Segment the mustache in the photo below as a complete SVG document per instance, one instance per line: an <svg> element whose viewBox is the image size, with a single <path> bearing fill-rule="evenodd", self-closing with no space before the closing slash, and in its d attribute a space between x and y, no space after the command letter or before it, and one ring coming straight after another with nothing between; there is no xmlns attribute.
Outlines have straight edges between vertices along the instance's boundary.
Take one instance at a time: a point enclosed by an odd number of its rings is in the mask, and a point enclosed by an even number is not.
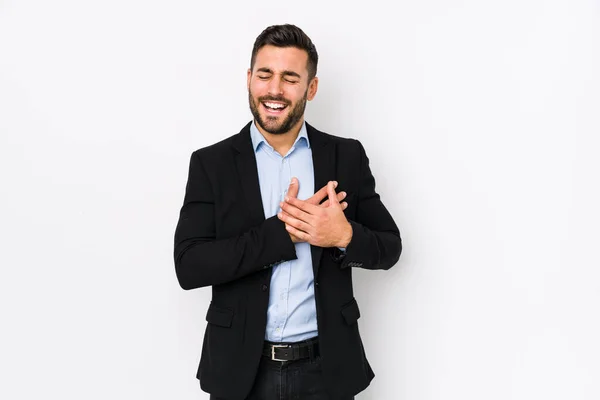
<svg viewBox="0 0 600 400"><path fill-rule="evenodd" d="M264 97L259 97L258 100L259 102L272 101L281 102L286 104L287 105L291 105L291 102L283 97L267 96L262 96Z"/></svg>

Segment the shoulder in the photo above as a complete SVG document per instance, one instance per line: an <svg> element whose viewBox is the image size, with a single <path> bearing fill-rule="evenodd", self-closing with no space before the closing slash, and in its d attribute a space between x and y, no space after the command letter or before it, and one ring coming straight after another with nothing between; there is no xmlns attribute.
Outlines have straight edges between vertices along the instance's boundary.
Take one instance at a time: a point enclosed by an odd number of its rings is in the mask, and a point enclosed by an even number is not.
<svg viewBox="0 0 600 400"><path fill-rule="evenodd" d="M204 159L222 159L223 157L227 157L231 155L236 151L244 151L252 148L252 144L250 136L250 123L246 124L240 131L213 144L203 147L193 151L192 157L198 157Z"/></svg>
<svg viewBox="0 0 600 400"><path fill-rule="evenodd" d="M311 146L323 144L333 144L337 147L337 152L345 154L349 153L356 156L365 151L361 143L358 139L345 137L340 136L322 131L307 123L307 128L309 139L311 142Z"/></svg>

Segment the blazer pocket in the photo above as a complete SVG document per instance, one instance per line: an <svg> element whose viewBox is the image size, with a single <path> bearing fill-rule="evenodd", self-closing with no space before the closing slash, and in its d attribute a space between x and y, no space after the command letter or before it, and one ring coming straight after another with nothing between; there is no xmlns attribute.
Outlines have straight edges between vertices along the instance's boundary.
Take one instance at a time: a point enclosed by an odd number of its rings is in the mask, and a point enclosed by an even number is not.
<svg viewBox="0 0 600 400"><path fill-rule="evenodd" d="M347 325L351 325L355 323L360 317L360 313L359 308L357 302L355 298L353 298L352 301L343 306L341 313Z"/></svg>
<svg viewBox="0 0 600 400"><path fill-rule="evenodd" d="M234 314L232 310L224 308L219 307L211 304L208 309L206 317L206 321L211 324L227 328L231 327L232 322Z"/></svg>

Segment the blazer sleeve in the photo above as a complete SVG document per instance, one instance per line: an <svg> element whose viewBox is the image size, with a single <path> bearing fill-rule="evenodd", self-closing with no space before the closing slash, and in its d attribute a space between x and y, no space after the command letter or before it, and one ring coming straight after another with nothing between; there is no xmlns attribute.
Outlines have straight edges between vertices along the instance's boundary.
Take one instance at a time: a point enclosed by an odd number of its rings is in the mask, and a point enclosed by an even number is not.
<svg viewBox="0 0 600 400"><path fill-rule="evenodd" d="M181 287L186 290L230 282L255 272L272 267L282 262L297 258L294 244L285 228L285 224L275 216L267 219L259 225L251 228L237 236L216 240L215 199L213 189L202 163L200 152L196 150L191 157L186 191L175 233L174 259L177 278Z"/></svg>
<svg viewBox="0 0 600 400"><path fill-rule="evenodd" d="M355 220L349 220L353 230L353 236L346 249L346 253L341 262L340 268L355 267L370 269L388 269L395 265L399 259L402 249L402 244L398 227L390 214L381 201L379 195L375 190L375 181L369 166L369 160L361 143L358 142L360 153L360 177L357 210Z"/></svg>

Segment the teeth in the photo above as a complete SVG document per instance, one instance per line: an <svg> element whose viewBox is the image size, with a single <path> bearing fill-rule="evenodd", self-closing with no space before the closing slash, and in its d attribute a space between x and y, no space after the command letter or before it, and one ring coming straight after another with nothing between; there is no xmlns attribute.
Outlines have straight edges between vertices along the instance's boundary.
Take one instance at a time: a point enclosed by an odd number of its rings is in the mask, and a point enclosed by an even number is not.
<svg viewBox="0 0 600 400"><path fill-rule="evenodd" d="M285 105L277 103L272 103L266 102L264 103L267 107L275 109L281 109L285 107Z"/></svg>

